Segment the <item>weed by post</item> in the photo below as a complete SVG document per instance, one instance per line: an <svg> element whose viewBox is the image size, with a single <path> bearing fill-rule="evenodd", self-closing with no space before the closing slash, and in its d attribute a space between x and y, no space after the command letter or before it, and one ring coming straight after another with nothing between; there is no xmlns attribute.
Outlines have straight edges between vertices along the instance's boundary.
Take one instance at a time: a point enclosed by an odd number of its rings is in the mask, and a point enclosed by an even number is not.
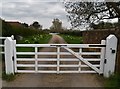
<svg viewBox="0 0 120 89"><path fill-rule="evenodd" d="M111 76L107 79L106 80L105 86L106 88L104 89L120 89L120 74L115 74Z"/></svg>
<svg viewBox="0 0 120 89"><path fill-rule="evenodd" d="M15 79L15 75L13 74L6 74L4 71L2 74L2 80L6 80L7 82L12 81Z"/></svg>

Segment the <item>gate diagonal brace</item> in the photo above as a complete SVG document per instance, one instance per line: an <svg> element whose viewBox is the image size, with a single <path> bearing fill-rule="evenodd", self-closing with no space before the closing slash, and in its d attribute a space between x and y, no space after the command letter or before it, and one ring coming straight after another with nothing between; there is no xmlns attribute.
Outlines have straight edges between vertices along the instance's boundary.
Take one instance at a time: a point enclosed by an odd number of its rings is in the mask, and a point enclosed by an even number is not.
<svg viewBox="0 0 120 89"><path fill-rule="evenodd" d="M91 63L86 60L85 61L83 57L80 56L82 55L79 55L69 48L66 47L62 47L65 49L75 56L76 57L81 61L85 63L87 65L98 73L100 72L99 69L92 65Z"/></svg>

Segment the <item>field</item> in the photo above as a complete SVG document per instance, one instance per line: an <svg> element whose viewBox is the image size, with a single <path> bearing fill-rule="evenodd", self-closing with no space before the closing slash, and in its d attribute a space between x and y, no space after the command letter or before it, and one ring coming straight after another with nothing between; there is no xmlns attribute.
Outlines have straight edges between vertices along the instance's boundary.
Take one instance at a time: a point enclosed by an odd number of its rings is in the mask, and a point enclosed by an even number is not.
<svg viewBox="0 0 120 89"><path fill-rule="evenodd" d="M69 44L82 44L83 42L83 40L81 36L70 35L64 34L66 35L61 34L60 36L63 37L64 40Z"/></svg>
<svg viewBox="0 0 120 89"><path fill-rule="evenodd" d="M48 43L51 37L52 37L51 35L48 34L38 34L38 35L33 35L33 36L26 37L19 41L17 41L17 44L45 44ZM35 48L32 47L20 47L16 49L17 50L17 52L34 52L35 51ZM30 57L30 56L26 55L26 57ZM19 57L24 57L21 55ZM25 56L24 56L25 57ZM32 56L31 57L32 57Z"/></svg>
<svg viewBox="0 0 120 89"><path fill-rule="evenodd" d="M35 35L26 37L19 41L16 42L19 44L47 44L52 36L53 35L45 34L37 34L39 35ZM60 34L61 38L62 36L64 40L69 44L79 44L83 43L82 37L69 35L65 34L64 36L64 34ZM34 48L19 48L21 47L17 48L17 51L21 52L19 51L24 52L33 52L34 50Z"/></svg>
<svg viewBox="0 0 120 89"><path fill-rule="evenodd" d="M48 34L40 34L36 35L30 36L24 38L20 41L16 42L18 43L31 44L44 44L48 43L50 39L52 36Z"/></svg>

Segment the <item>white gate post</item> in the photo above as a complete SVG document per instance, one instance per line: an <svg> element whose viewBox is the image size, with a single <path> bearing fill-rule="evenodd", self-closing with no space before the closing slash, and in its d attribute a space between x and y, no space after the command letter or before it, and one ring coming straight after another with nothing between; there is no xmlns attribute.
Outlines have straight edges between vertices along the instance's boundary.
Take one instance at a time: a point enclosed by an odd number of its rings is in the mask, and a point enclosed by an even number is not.
<svg viewBox="0 0 120 89"><path fill-rule="evenodd" d="M105 47L104 47L102 48L101 49L101 54L100 59L101 57L100 64L100 73L98 74L102 74L104 70L104 65L105 53ZM101 40L101 45L105 45L106 43L106 41L105 40Z"/></svg>
<svg viewBox="0 0 120 89"><path fill-rule="evenodd" d="M104 67L104 74L103 72L104 77L108 77L114 73L115 67L115 63L117 48L117 39L115 35L109 35L106 39L106 48L105 59L104 64L105 62Z"/></svg>
<svg viewBox="0 0 120 89"><path fill-rule="evenodd" d="M13 41L11 37L7 37L5 41L5 67L6 71L5 69L7 75L8 74L12 74L10 73L14 74L14 70L13 61Z"/></svg>

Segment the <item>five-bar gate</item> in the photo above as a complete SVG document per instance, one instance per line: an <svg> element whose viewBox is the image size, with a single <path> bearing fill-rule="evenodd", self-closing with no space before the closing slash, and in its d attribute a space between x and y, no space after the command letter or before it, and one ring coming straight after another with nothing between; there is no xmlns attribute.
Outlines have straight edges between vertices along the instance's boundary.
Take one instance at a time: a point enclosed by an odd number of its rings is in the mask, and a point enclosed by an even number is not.
<svg viewBox="0 0 120 89"><path fill-rule="evenodd" d="M12 40L11 37L7 37L5 41L5 58L6 72L7 74L11 73L15 74L13 73L58 73L56 74L63 73L95 73L102 74L106 77L108 77L112 74L114 73L115 65L116 52L117 44L117 39L114 35L110 35L105 39L107 40L102 40L100 44L16 44L16 40ZM20 49L25 49L22 51L18 50ZM30 52L27 50L31 50ZM45 47L45 51L44 49Z"/></svg>

